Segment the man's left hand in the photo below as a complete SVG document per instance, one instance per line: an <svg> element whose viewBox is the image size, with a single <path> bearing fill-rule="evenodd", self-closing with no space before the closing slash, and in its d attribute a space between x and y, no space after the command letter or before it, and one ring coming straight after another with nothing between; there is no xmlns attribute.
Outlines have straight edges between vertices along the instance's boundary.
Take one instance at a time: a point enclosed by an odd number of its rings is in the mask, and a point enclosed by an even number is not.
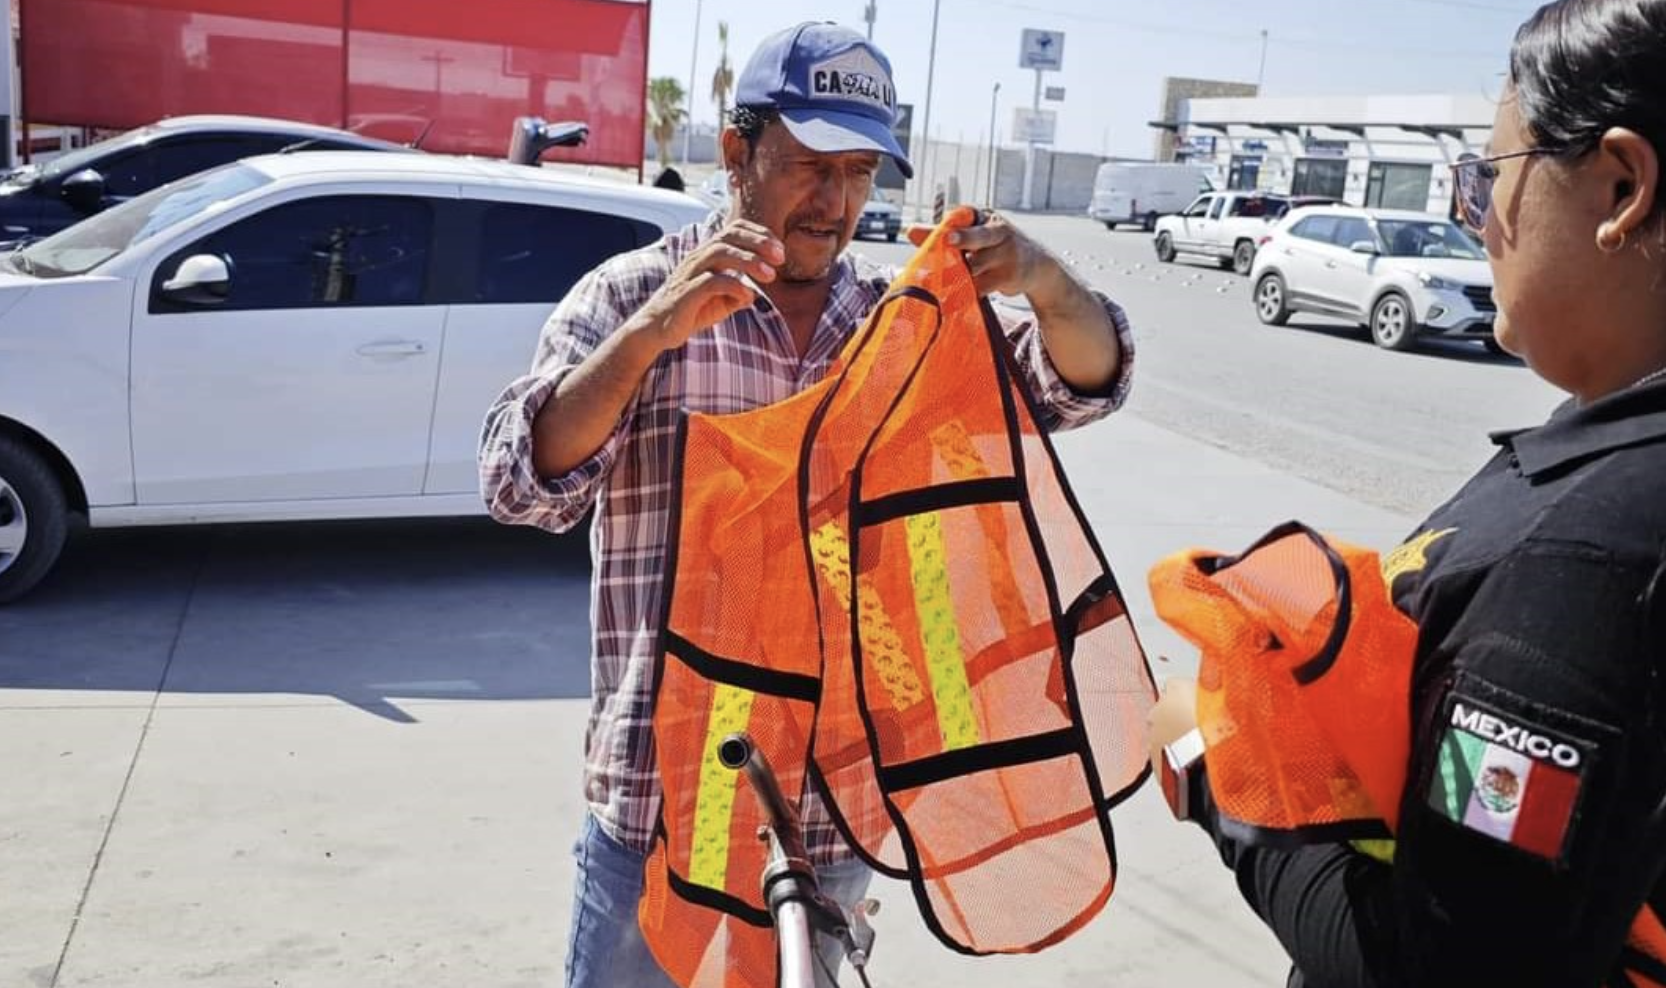
<svg viewBox="0 0 1666 988"><path fill-rule="evenodd" d="M949 243L965 252L979 294L1026 295L1034 306L1045 307L1068 288L1070 277L1059 260L998 213L986 212L982 224L955 230L949 236ZM919 246L932 231L932 227L914 227L907 232L911 242Z"/></svg>

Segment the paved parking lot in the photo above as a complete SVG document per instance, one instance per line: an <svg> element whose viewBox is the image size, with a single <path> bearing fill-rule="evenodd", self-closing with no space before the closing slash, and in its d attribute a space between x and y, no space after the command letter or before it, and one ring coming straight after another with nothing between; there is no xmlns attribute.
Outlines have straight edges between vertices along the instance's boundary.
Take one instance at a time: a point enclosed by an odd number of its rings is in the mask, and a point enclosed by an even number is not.
<svg viewBox="0 0 1666 988"><path fill-rule="evenodd" d="M420 984L505 988L559 983L569 906L572 843L581 819L579 767L587 699L588 562L585 541L465 519L93 531L75 538L60 569L32 596L0 611L0 758L9 783L0 807L0 986L364 987ZM1384 355L1339 329L1267 330L1254 323L1243 285L1200 287L1189 268L1134 269L1144 239L1112 237L1078 218L1025 219L1128 305L1140 330L1142 380L1128 412L1059 441L1079 497L1122 580L1159 676L1192 668L1186 648L1151 616L1142 574L1159 556L1193 544L1235 549L1291 516L1369 544L1392 545L1423 509L1414 498L1475 466L1481 420L1519 422L1550 401L1519 365L1466 354ZM1068 943L1032 958L966 959L945 951L924 931L903 888L884 883L874 974L877 986L1283 985L1283 959L1197 833L1171 823L1150 786L1115 815L1122 880L1106 914ZM1383 470L1409 477L1386 511L1360 498ZM1385 407L1401 415L1404 429L1382 429Z"/></svg>

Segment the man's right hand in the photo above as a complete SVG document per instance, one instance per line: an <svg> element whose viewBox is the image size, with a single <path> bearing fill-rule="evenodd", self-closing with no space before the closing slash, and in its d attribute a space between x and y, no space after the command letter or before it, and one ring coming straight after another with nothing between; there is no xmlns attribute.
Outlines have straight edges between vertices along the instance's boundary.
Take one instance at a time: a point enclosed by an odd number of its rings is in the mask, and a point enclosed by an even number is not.
<svg viewBox="0 0 1666 988"><path fill-rule="evenodd" d="M657 352L679 347L693 335L712 326L754 303L758 291L742 277L757 285L770 283L776 278L776 266L785 260L784 247L766 228L752 221L733 219L716 236L685 257L662 286L637 313L635 330L651 339Z"/></svg>

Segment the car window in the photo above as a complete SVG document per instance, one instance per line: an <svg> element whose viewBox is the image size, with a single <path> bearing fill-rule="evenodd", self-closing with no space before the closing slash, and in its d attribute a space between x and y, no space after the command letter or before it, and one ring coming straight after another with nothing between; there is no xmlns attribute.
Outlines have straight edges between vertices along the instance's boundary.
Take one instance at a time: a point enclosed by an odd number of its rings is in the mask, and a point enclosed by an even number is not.
<svg viewBox="0 0 1666 988"><path fill-rule="evenodd" d="M1376 237L1370 225L1365 219L1358 217L1338 217L1331 239L1332 243L1344 249L1351 249L1355 243L1366 242L1377 245Z"/></svg>
<svg viewBox="0 0 1666 988"><path fill-rule="evenodd" d="M155 146L147 152L153 159L150 179L155 187L258 153L255 142L241 136L218 135L169 142Z"/></svg>
<svg viewBox="0 0 1666 988"><path fill-rule="evenodd" d="M1332 244L1338 221L1338 217L1327 215L1306 217L1295 224L1290 231L1292 235L1306 240Z"/></svg>
<svg viewBox="0 0 1666 988"><path fill-rule="evenodd" d="M1188 218L1200 218L1206 216L1215 201L1214 197L1206 196L1194 201L1192 205L1188 207L1183 215Z"/></svg>
<svg viewBox="0 0 1666 988"><path fill-rule="evenodd" d="M557 303L580 278L610 257L657 240L662 235L657 226L632 219L582 210L493 202L483 209L479 257L474 301L481 304Z"/></svg>
<svg viewBox="0 0 1666 988"><path fill-rule="evenodd" d="M156 159L154 146L142 145L124 153L119 153L88 167L96 167L104 179L105 196L125 199L134 197L154 189L159 183L154 180Z"/></svg>
<svg viewBox="0 0 1666 988"><path fill-rule="evenodd" d="M1217 198L1213 203L1210 208L1208 215L1210 219L1219 219L1223 215L1226 204L1226 199L1222 198Z"/></svg>
<svg viewBox="0 0 1666 988"><path fill-rule="evenodd" d="M420 303L423 299L434 210L426 200L414 197L326 196L282 204L235 223L175 253L157 272L164 281L184 258L204 253L225 258L232 275L229 294L217 310L248 310L348 306L382 306Z"/></svg>
<svg viewBox="0 0 1666 988"><path fill-rule="evenodd" d="M1446 257L1480 261L1485 255L1479 243L1471 236L1454 225L1441 222L1385 219L1379 221L1378 226L1390 257Z"/></svg>
<svg viewBox="0 0 1666 988"><path fill-rule="evenodd" d="M272 181L267 175L245 166L233 166L190 178L175 185L156 190L98 214L11 255L11 265L25 273L48 278L82 274L93 269L142 241L204 210L216 208L234 198Z"/></svg>
<svg viewBox="0 0 1666 988"><path fill-rule="evenodd" d="M89 167L104 169L107 158L120 149L134 144L157 130L153 125L124 133L60 155L44 165L40 172L41 180L49 180L69 175Z"/></svg>
<svg viewBox="0 0 1666 988"><path fill-rule="evenodd" d="M1279 197L1258 195L1239 198L1233 205L1230 215L1237 217L1264 218L1281 216L1287 209L1287 201Z"/></svg>

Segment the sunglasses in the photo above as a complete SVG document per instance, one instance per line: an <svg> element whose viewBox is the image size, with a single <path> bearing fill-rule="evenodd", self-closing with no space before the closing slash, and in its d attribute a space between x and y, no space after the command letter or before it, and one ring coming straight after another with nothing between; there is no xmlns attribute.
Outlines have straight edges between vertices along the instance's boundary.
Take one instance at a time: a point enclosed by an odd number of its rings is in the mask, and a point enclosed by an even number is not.
<svg viewBox="0 0 1666 988"><path fill-rule="evenodd" d="M1493 187L1499 174L1496 163L1504 160L1557 153L1556 149L1537 147L1524 150L1485 157L1471 153L1462 154L1450 167L1453 173L1458 218L1477 236L1484 231L1491 208Z"/></svg>

